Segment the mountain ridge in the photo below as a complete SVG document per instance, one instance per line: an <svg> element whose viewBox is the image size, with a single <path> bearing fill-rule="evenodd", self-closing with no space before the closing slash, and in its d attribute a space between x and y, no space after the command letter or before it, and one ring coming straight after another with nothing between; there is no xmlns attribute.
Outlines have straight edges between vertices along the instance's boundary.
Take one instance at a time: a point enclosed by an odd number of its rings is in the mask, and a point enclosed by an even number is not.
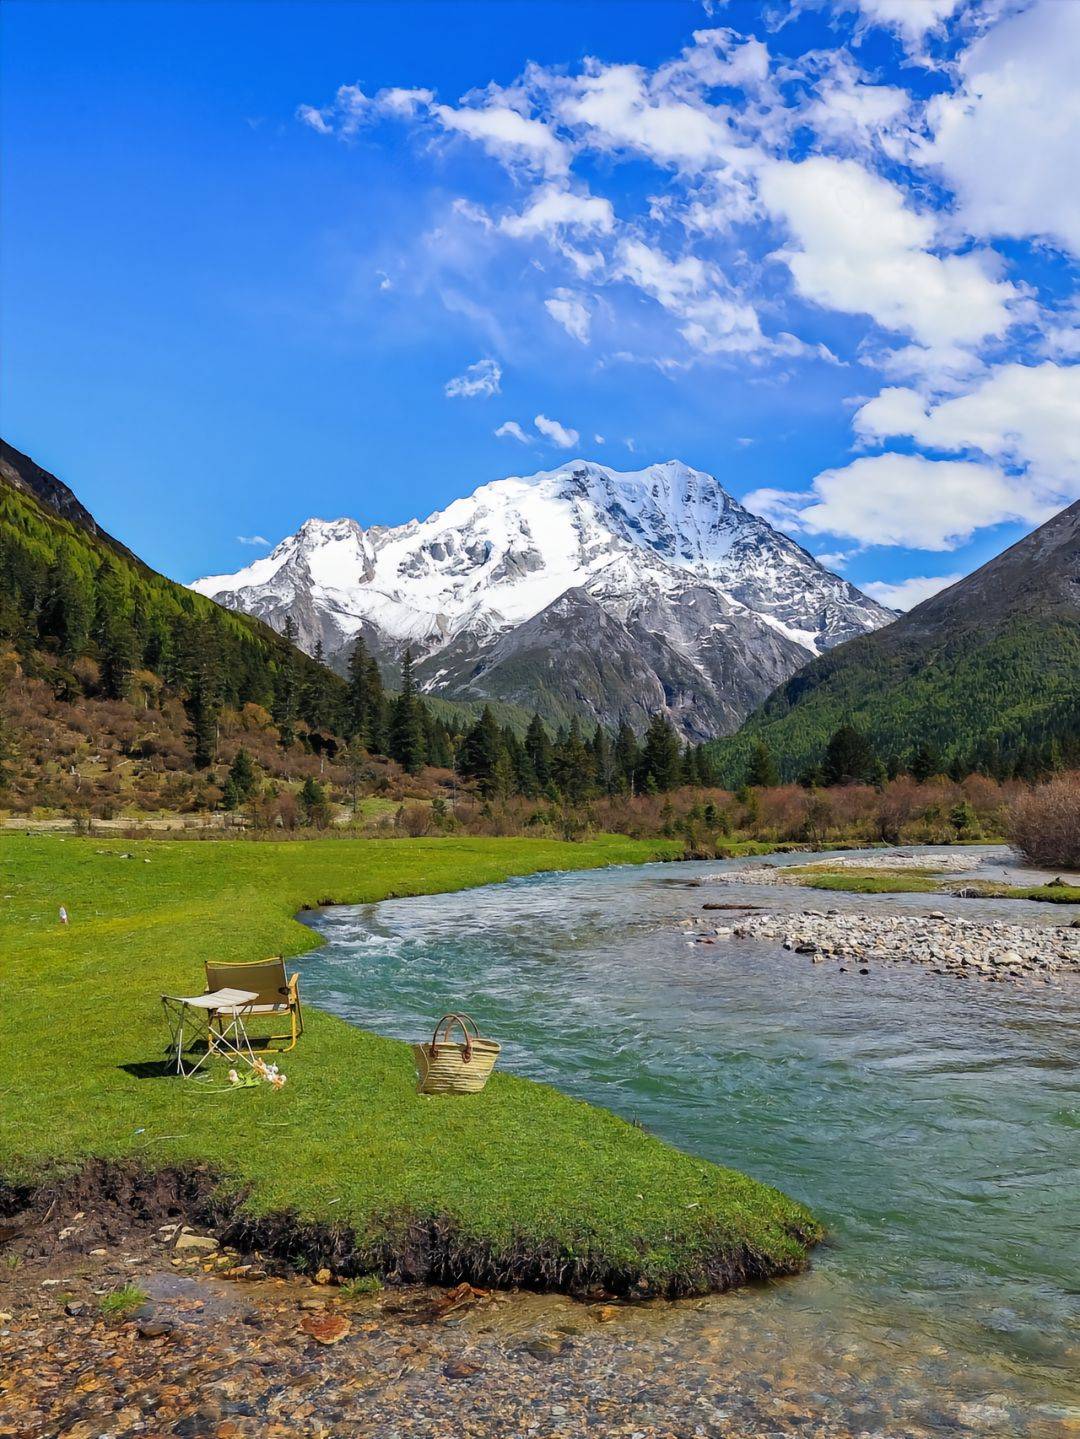
<svg viewBox="0 0 1080 1439"><path fill-rule="evenodd" d="M559 661L558 684L542 684L545 716L559 723L575 711L612 726L625 719L639 727L661 707L691 740L730 730L773 686L818 652L894 617L734 499L714 477L675 460L624 473L581 459L550 470L488 482L424 520L365 529L352 519L308 520L264 557L234 574L203 577L191 587L232 608L258 615L279 630L289 617L308 652L317 645L341 668L358 634L386 667L397 663L406 644L415 652L418 680L425 690L452 698L499 698L530 705L530 674L539 679L536 633L542 629ZM580 632L584 596L604 618L619 661L608 664L609 685L598 685L596 648ZM571 591L582 591L576 603L560 604ZM634 675L621 685L614 671Z"/></svg>
<svg viewBox="0 0 1080 1439"><path fill-rule="evenodd" d="M880 632L856 638L816 659L776 689L752 715L738 735L717 745L715 752L727 782L740 783L752 747L760 738L770 747L785 779L818 762L830 733L844 722L865 730L882 756L906 762L920 745L938 753L942 764L999 771L1040 746L1080 746L1080 504L1078 500L961 580L927 599Z"/></svg>

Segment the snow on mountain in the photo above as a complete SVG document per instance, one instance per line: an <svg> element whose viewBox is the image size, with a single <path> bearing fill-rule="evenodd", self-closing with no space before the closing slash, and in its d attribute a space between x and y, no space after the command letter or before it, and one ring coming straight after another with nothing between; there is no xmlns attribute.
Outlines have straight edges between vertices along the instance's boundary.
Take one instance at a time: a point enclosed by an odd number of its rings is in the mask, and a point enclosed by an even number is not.
<svg viewBox="0 0 1080 1439"><path fill-rule="evenodd" d="M734 500L714 478L674 460L625 474L587 461L573 461L555 470L490 482L423 521L365 530L352 519L309 520L264 558L234 574L200 578L192 588L281 628L290 615L305 649L321 640L328 657L343 662L358 633L388 663L411 644L426 687L452 696L510 698L529 705L540 659L534 637L541 632L560 652L549 656L563 672L545 691L547 713L561 717L579 707L609 722L626 716L636 722L658 707L667 708L687 733L699 736L735 725L748 708L814 653L890 621L892 614L817 563L806 551ZM594 674L587 685L574 666L586 663L570 631L556 644L557 614L579 613L580 603L552 610L564 596L577 591L621 629L620 652L635 652L635 675L648 651L651 678L631 704L613 674L607 696ZM514 635L550 610L549 620L518 637L530 646L527 664L516 651Z"/></svg>

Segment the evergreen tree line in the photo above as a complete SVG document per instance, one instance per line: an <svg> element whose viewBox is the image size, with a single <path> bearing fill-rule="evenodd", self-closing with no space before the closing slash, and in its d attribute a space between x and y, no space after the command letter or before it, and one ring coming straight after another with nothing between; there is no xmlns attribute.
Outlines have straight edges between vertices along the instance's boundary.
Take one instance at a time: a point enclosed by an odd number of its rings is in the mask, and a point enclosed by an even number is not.
<svg viewBox="0 0 1080 1439"><path fill-rule="evenodd" d="M613 736L598 724L585 736L576 717L553 736L539 715L533 715L524 737L500 723L487 705L473 724L460 728L435 715L416 690L411 652L405 651L399 691L391 696L385 692L379 667L360 636L350 657L341 730L347 740L360 743L369 751L388 755L410 773L418 773L425 764L452 769L464 779L475 781L484 797L544 797L578 803L596 794L665 792L685 784L702 786L714 782L711 764L703 747L683 746L670 722L662 715L654 716L641 742L625 722Z"/></svg>
<svg viewBox="0 0 1080 1439"><path fill-rule="evenodd" d="M1058 732L1054 724L1049 733L1028 738L986 737L967 750L954 750L950 758L932 741L920 741L903 759L894 752L880 754L869 736L851 724L840 725L829 738L819 762L803 768L796 781L806 788L839 786L858 783L880 785L905 773L921 783L939 774L958 782L975 772L1000 781L1014 778L1035 782L1063 769L1080 766L1080 723L1075 727ZM752 787L768 787L780 783L779 766L764 736L754 741L746 768L745 783Z"/></svg>

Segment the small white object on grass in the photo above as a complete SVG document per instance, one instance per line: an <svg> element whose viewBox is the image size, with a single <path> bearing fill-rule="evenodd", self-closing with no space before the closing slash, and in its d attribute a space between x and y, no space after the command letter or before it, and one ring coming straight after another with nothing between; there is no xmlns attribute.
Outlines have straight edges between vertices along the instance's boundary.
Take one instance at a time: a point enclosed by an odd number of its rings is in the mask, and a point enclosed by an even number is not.
<svg viewBox="0 0 1080 1439"><path fill-rule="evenodd" d="M68 925L68 914L65 906L61 905L59 908L59 922L64 925Z"/></svg>

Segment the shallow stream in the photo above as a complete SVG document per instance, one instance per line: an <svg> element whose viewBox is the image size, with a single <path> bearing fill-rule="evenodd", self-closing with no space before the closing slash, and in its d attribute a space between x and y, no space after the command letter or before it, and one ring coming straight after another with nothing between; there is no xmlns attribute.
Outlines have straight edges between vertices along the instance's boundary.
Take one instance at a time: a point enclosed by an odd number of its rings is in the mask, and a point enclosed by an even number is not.
<svg viewBox="0 0 1080 1439"><path fill-rule="evenodd" d="M920 1404L919 1433L1063 1434L1080 1422L1080 984L987 985L933 976L921 969L877 967L867 977L747 939L697 946L677 926L709 900L768 907L955 911L968 917L1057 924L1077 916L1074 907L919 895L861 896L707 882L725 864L704 862L539 876L460 893L324 911L311 919L328 943L304 962L304 985L311 1000L364 1027L409 1040L424 1035L442 1010L464 1008L505 1045L500 1065L609 1107L683 1148L771 1182L810 1204L831 1230L808 1276L698 1303L647 1306L619 1326L638 1364L642 1345L690 1373L744 1366L748 1383L785 1383L797 1372L811 1415L848 1414L855 1433L893 1424ZM1001 879L1005 853L972 849L973 873Z"/></svg>

